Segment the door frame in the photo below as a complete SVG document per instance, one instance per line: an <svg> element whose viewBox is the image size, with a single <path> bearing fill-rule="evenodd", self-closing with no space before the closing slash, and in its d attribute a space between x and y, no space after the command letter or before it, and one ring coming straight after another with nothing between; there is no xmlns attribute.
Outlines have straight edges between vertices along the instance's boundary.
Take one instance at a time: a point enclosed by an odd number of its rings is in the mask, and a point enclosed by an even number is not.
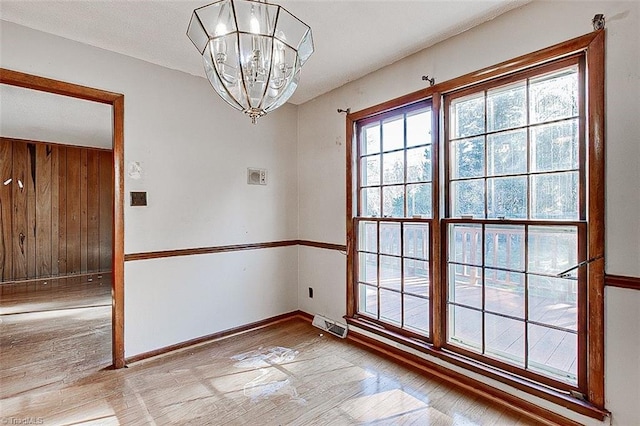
<svg viewBox="0 0 640 426"><path fill-rule="evenodd" d="M113 236L112 257L112 367L117 369L125 367L124 348L124 95L116 93L88 87L11 70L0 68L0 83L79 99L111 105L113 113L112 144L113 166L113 223L112 232Z"/></svg>

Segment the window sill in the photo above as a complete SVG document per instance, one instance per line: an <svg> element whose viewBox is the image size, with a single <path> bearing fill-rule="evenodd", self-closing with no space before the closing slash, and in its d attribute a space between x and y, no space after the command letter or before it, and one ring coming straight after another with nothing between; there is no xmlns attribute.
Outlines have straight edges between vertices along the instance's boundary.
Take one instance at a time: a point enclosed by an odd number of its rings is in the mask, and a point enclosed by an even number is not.
<svg viewBox="0 0 640 426"><path fill-rule="evenodd" d="M434 348L432 345L412 339L392 331L388 330L377 324L358 317L345 317L348 324L374 334L393 341L408 348L436 358L469 371L492 379L580 414L602 421L607 416L608 412L580 399L540 384L477 362L447 350ZM494 396L498 393L512 395L509 393L505 392L441 365L414 355L402 348L388 345L383 342L377 341L373 345L371 341L367 346L376 346L382 350L391 352L403 358L408 358L413 365L417 360L424 367L439 370L444 370L458 380L451 380L457 382L461 381L482 388L490 388ZM507 403L518 406L519 402L531 404L513 395ZM543 417L552 412L540 407L539 415ZM355 340L362 339L371 340L367 337L356 332L357 336ZM528 409L532 407L520 407Z"/></svg>

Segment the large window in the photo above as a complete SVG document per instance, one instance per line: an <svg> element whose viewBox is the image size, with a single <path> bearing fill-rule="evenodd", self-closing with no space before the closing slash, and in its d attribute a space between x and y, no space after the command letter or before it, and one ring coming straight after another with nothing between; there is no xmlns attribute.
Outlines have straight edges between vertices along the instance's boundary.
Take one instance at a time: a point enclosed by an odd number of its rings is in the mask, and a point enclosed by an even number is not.
<svg viewBox="0 0 640 426"><path fill-rule="evenodd" d="M580 123L584 123L581 73L578 58L573 58L444 96L447 185L446 215L447 347L470 356L483 355L482 359L519 367L538 380L553 379L578 387L578 370L584 365L586 352L579 342L578 330L579 318L586 312L578 303L586 289L585 276L580 269L574 269L586 247L584 196L584 138Z"/></svg>
<svg viewBox="0 0 640 426"><path fill-rule="evenodd" d="M601 412L585 410L583 401L572 403L570 395L580 394L596 407L603 407L603 213L603 98L603 36L596 33L530 55L349 115L354 145L347 158L353 179L348 185L347 231L349 239L348 316L351 323L482 373L538 395L544 387L552 400L598 418Z"/></svg>

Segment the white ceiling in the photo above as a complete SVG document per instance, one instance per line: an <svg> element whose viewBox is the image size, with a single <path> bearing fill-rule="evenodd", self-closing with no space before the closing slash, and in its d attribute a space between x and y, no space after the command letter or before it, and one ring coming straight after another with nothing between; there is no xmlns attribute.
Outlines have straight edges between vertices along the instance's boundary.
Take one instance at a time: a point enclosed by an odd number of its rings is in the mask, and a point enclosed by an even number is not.
<svg viewBox="0 0 640 426"><path fill-rule="evenodd" d="M295 104L300 104L425 48L524 4L532 0L320 0L270 0L281 5L313 28L315 53L303 68L300 85L290 101ZM0 17L5 20L198 76L204 76L201 58L185 34L193 9L211 2L186 0L54 0L44 1L0 0Z"/></svg>

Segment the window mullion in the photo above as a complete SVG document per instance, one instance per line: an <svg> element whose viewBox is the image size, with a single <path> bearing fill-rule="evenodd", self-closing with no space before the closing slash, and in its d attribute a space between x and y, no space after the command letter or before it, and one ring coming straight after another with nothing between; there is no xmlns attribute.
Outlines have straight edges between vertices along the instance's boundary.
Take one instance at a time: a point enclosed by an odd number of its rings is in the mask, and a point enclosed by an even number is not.
<svg viewBox="0 0 640 426"><path fill-rule="evenodd" d="M405 326L405 296L404 298L405 290L405 275L404 264L405 266L404 257L404 223L400 221L400 285L401 311L400 321L401 327L404 328Z"/></svg>
<svg viewBox="0 0 640 426"><path fill-rule="evenodd" d="M527 128L526 139L526 169L527 173L531 174L531 142L530 117L530 79L528 78L526 79L525 102L525 112ZM531 207L532 203L531 192L531 181L532 177L528 175L527 180L527 188L526 186L527 194L526 193L527 200L527 218L531 220Z"/></svg>
<svg viewBox="0 0 640 426"><path fill-rule="evenodd" d="M442 216L440 212L440 179L441 175L440 170L441 163L440 158L442 152L441 147L441 119L444 113L441 107L442 103L441 93L433 93L431 130L432 134L431 144L432 172L432 220L429 228L431 245L429 257L430 273L430 335L435 348L441 348L446 339L445 325L446 309L446 285L442 271L444 242L442 231ZM444 186L443 194L445 201L448 196L448 188ZM447 185L446 179L443 185Z"/></svg>
<svg viewBox="0 0 640 426"><path fill-rule="evenodd" d="M383 133L382 131L383 123L381 120L378 125L379 129L379 154L380 158L379 165L379 182L380 186L379 189L379 215L381 218L384 217L384 211L383 213L384 203L383 197L384 179L384 166L383 143ZM379 303L379 294L378 296L378 305ZM378 248L379 251L379 245Z"/></svg>
<svg viewBox="0 0 640 426"><path fill-rule="evenodd" d="M488 143L487 130L487 104L488 94L487 90L484 90L483 93L484 123L484 132L483 137L484 141L483 146L483 151L484 159L483 157L484 169L483 173L484 187L484 218L488 218L488 199L489 195L488 174L488 158L487 147ZM484 312L484 306L483 309Z"/></svg>
<svg viewBox="0 0 640 426"><path fill-rule="evenodd" d="M529 229L529 225L524 225L524 267L525 271L524 278L524 325L524 366L525 370L529 370L529 272Z"/></svg>
<svg viewBox="0 0 640 426"><path fill-rule="evenodd" d="M582 57L579 62L578 71L579 75L578 86L578 105L579 109L578 142L578 164L580 180L579 181L579 218L582 220L587 220L586 195L586 187L587 189L585 166L587 160L586 125L586 105L585 70L585 61Z"/></svg>
<svg viewBox="0 0 640 426"><path fill-rule="evenodd" d="M381 254L380 256L381 249L380 226L381 222L376 220L377 249L376 258L377 261L376 264L377 271L376 276L376 286L377 298L376 302L377 304L376 313L376 317L379 321L380 317L381 306L380 301L381 297L380 290L381 262Z"/></svg>
<svg viewBox="0 0 640 426"><path fill-rule="evenodd" d="M481 329L482 337L482 346L481 353L486 355L486 287L486 275L485 248L485 232L486 234L485 224L482 224L481 227L480 239L481 261L481 268L482 290L482 325Z"/></svg>

